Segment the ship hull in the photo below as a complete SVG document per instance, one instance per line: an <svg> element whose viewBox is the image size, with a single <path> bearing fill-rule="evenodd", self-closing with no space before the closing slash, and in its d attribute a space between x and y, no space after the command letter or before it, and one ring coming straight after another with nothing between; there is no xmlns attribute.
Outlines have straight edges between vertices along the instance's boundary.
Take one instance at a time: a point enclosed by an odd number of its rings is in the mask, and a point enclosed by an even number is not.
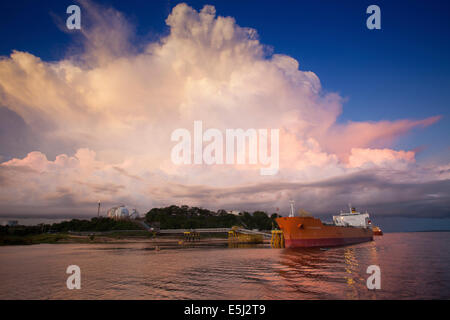
<svg viewBox="0 0 450 320"><path fill-rule="evenodd" d="M286 248L307 247L321 247L340 246L365 242L373 240L373 232L371 228L347 227L323 224L320 219L309 217L283 217L275 219L283 233Z"/></svg>

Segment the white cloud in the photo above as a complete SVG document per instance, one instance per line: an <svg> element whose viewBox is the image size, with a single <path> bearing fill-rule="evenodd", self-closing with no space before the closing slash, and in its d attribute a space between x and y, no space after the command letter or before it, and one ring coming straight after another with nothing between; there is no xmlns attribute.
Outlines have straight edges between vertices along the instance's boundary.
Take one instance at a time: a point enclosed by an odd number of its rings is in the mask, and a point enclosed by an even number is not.
<svg viewBox="0 0 450 320"><path fill-rule="evenodd" d="M273 193L238 194L226 191L222 197L216 197L217 187L238 190L243 187L263 183L309 183L351 174L370 167L404 169L414 164L414 152L389 150L389 141L416 126L426 126L439 119L433 118L416 121L409 120L337 124L336 120L342 109L342 98L337 94L324 92L317 76L313 72L300 70L298 61L286 55L270 53L259 41L255 30L238 26L232 17L216 17L214 7L206 6L199 12L184 4L177 5L166 20L171 33L159 41L146 44L143 50L134 49L129 42L133 29L121 14L111 9L101 10L89 2L85 2L91 21L90 27L84 29L85 42L83 54L71 56L57 62L46 62L29 53L16 51L0 60L0 103L21 116L32 130L42 135L46 146L54 146L53 152L60 154L59 144L73 145L72 156L61 155L51 162L41 151L30 152L25 158L3 162L0 167L5 184L1 188L1 203L10 208L34 207L47 208L67 205L87 213L89 204L101 200L109 203L128 202L143 210L155 205L185 202L189 204L230 206L242 204L267 205L267 199L279 202L298 195L288 187ZM280 174L273 177L261 177L256 166L176 166L171 162L170 151L174 144L170 139L171 132L178 128L192 129L194 120L202 120L204 126L221 130L228 128L280 128ZM312 189L306 193L320 203L334 195ZM186 186L207 192L215 201L189 193Z"/></svg>

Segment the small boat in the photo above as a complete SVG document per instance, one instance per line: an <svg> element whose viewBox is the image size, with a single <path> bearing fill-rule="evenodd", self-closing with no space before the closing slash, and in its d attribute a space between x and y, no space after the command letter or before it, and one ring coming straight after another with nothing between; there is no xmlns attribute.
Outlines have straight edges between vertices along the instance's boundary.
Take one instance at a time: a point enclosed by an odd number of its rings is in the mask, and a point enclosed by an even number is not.
<svg viewBox="0 0 450 320"><path fill-rule="evenodd" d="M375 225L372 229L374 235L378 236L382 236L383 234L382 230L378 227L376 226Z"/></svg>

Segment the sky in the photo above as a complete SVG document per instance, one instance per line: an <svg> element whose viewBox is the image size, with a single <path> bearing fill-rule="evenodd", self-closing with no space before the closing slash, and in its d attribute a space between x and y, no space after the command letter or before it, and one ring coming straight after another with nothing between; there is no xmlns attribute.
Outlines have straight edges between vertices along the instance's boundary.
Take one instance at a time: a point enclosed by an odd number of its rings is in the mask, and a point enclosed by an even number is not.
<svg viewBox="0 0 450 320"><path fill-rule="evenodd" d="M297 207L322 215L345 209L348 202L381 217L450 218L449 106L450 90L449 4L441 1L249 1L154 1L43 1L38 4L31 1L1 2L0 7L0 165L0 216L91 216L99 200L107 207L122 202L144 212L155 206L188 204L214 209L266 210L287 213L290 199L294 199ZM215 128L223 132L230 128L280 129L280 169L275 176L261 176L256 165L175 165L171 159L171 133L180 127L193 132L194 120L201 120L205 128ZM66 7L74 3L80 4L82 30L69 30L65 27ZM381 8L381 30L368 30L366 8L375 3Z"/></svg>

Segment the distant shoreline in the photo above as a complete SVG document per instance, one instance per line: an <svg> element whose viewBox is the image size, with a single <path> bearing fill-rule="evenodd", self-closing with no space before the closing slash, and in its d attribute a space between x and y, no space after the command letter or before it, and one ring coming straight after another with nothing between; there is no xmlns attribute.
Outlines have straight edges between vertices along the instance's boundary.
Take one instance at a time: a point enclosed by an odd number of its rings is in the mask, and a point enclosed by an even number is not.
<svg viewBox="0 0 450 320"><path fill-rule="evenodd" d="M121 232L96 235L78 235L66 233L44 234L20 236L4 236L0 237L0 246L28 245L45 244L113 244L136 243L144 243L153 244L157 246L180 246L199 245L204 246L221 244L226 245L228 242L228 238L221 235L209 235L203 238L199 241L188 241L184 240L179 236L163 236L159 235L155 236L145 231L137 231L135 235L129 234L125 235Z"/></svg>
<svg viewBox="0 0 450 320"><path fill-rule="evenodd" d="M154 235L142 230L135 230L137 231L121 232L122 231L114 232L94 233L83 235L75 233L57 233L17 236L0 236L0 246L16 246L27 245L50 244L118 244L141 243L152 245L159 248L207 247L225 246L229 245L229 240L225 235L219 234L212 234L204 235L200 240L194 241L183 240L182 236L166 235ZM405 233L419 233L450 232L450 230L427 230L423 231L386 232L385 234ZM263 244L270 243L266 239ZM244 245L244 243L234 243L238 245Z"/></svg>

